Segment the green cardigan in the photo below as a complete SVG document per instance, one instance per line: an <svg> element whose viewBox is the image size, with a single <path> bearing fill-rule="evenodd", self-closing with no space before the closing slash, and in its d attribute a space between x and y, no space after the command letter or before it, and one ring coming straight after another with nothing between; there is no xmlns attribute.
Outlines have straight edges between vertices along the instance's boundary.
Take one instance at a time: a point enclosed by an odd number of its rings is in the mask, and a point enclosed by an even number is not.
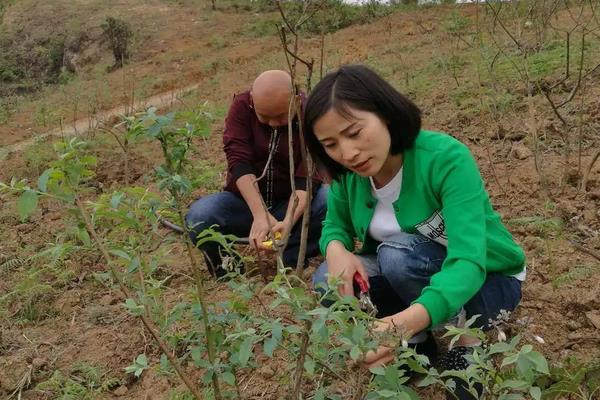
<svg viewBox="0 0 600 400"><path fill-rule="evenodd" d="M455 315L480 289L485 281L487 272L497 272L512 276L524 270L525 258L524 252L513 240L511 235L503 225L500 217L492 208L476 163L467 146L446 134L422 130L417 136L414 146L403 153L402 187L399 197L394 203L395 214L402 231L409 233L420 233L448 247L447 254L440 271L432 276L429 285L414 302L423 305L429 313L432 326L446 321ZM333 240L341 241L347 250L354 251L354 237L363 243L360 254L374 254L378 243L368 236L368 227L373 216L377 199L373 197L369 180L349 171L332 182L328 196L326 217L323 226L320 244L322 254L326 254L327 245Z"/></svg>

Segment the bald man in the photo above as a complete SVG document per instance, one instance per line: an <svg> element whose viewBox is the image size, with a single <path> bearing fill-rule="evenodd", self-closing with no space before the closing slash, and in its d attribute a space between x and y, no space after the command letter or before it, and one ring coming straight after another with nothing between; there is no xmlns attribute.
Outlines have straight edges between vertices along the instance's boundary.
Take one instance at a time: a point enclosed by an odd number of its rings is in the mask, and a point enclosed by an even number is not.
<svg viewBox="0 0 600 400"><path fill-rule="evenodd" d="M270 233L282 232L289 222L293 227L287 246L283 254L283 261L286 266L296 267L300 241L301 224L300 220L306 205L306 172L302 161L297 118L292 121L292 132L295 188L299 203L289 221L284 220L292 194L291 189L288 138L288 110L291 93L291 79L287 71L271 70L262 73L255 80L250 90L235 95L226 119L223 140L228 167L224 191L206 196L193 203L186 217L186 222L191 231L192 240L196 241L197 236L206 228L217 225L220 232L248 238L252 247L261 251L261 242L267 239ZM307 251L307 258L317 255L322 222L326 209L326 188L314 179ZM222 266L222 248L215 242L201 245L209 271L218 278L228 273ZM258 183L258 191L254 183L256 178L262 175L264 170L264 176ZM267 205L268 213L263 210L262 201Z"/></svg>

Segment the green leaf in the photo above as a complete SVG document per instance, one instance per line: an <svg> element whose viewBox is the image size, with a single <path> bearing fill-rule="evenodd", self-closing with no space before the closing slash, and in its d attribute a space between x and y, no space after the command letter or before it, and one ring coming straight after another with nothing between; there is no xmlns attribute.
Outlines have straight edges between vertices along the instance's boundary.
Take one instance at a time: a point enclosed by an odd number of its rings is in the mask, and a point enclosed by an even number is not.
<svg viewBox="0 0 600 400"><path fill-rule="evenodd" d="M535 386L534 386L530 388L529 392L532 397L536 400L540 400L541 398L541 390L539 387Z"/></svg>
<svg viewBox="0 0 600 400"><path fill-rule="evenodd" d="M271 328L271 337L264 342L263 347L263 351L267 356L272 357L274 351L278 345L282 337L283 327L279 321L273 321Z"/></svg>
<svg viewBox="0 0 600 400"><path fill-rule="evenodd" d="M136 363L141 366L146 367L148 366L148 363L147 358L145 354L140 354L136 359Z"/></svg>
<svg viewBox="0 0 600 400"><path fill-rule="evenodd" d="M389 398L396 397L397 393L388 389L384 389L382 390L378 390L377 393L380 396L384 398Z"/></svg>
<svg viewBox="0 0 600 400"><path fill-rule="evenodd" d="M196 346L191 349L191 357L194 362L196 365L198 367L202 359L202 355L201 348L197 346Z"/></svg>
<svg viewBox="0 0 600 400"><path fill-rule="evenodd" d="M544 374L549 374L549 370L547 361L542 354L536 351L533 351L527 354L527 355L529 359L535 366L536 371L537 371Z"/></svg>
<svg viewBox="0 0 600 400"><path fill-rule="evenodd" d="M17 209L22 221L26 220L29 216L36 208L38 204L38 194L28 189L23 192L18 201L17 205Z"/></svg>
<svg viewBox="0 0 600 400"><path fill-rule="evenodd" d="M109 251L111 254L124 259L128 261L131 261L131 258L129 254L122 250L118 249L113 249Z"/></svg>
<svg viewBox="0 0 600 400"><path fill-rule="evenodd" d="M530 386L529 382L521 380L507 380L503 382L502 381L501 388L507 388L517 390L525 390Z"/></svg>
<svg viewBox="0 0 600 400"><path fill-rule="evenodd" d="M124 193L122 192L115 192L111 198L110 203L111 207L114 209L118 208L119 205L124 195Z"/></svg>
<svg viewBox="0 0 600 400"><path fill-rule="evenodd" d="M247 365L253 346L253 338L249 337L244 340L240 346L239 354L239 358L240 366L244 367Z"/></svg>
<svg viewBox="0 0 600 400"><path fill-rule="evenodd" d="M430 386L434 384L438 383L438 379L436 377L429 375L427 375L426 377L419 382L417 384L418 387L425 387Z"/></svg>
<svg viewBox="0 0 600 400"><path fill-rule="evenodd" d="M212 369L207 369L203 375L202 378L202 382L204 385L208 385L211 383L213 375L214 375L214 370Z"/></svg>
<svg viewBox="0 0 600 400"><path fill-rule="evenodd" d="M378 367L373 367L369 369L370 372L375 375L379 375L381 376L385 375L385 371L384 367L380 366L376 366Z"/></svg>
<svg viewBox="0 0 600 400"><path fill-rule="evenodd" d="M315 371L315 367L316 363L315 362L311 357L307 356L304 362L304 368L307 372L310 375L314 375Z"/></svg>
<svg viewBox="0 0 600 400"><path fill-rule="evenodd" d="M76 231L76 235L79 240L86 246L91 246L91 239L86 229L85 228L81 228Z"/></svg>
<svg viewBox="0 0 600 400"><path fill-rule="evenodd" d="M513 350L513 348L509 343L505 342L497 342L499 343L495 343L491 346L488 354L491 355L501 353L505 353L509 351Z"/></svg>
<svg viewBox="0 0 600 400"><path fill-rule="evenodd" d="M324 387L322 386L320 386L317 390L314 395L313 400L325 400L326 391Z"/></svg>
<svg viewBox="0 0 600 400"><path fill-rule="evenodd" d="M161 354L160 361L160 366L162 370L167 371L168 371L170 367L170 363L166 355L165 354Z"/></svg>
<svg viewBox="0 0 600 400"><path fill-rule="evenodd" d="M138 316L142 314L144 310L144 308L142 305L138 305L133 299L129 298L125 300L125 306L128 311L133 315Z"/></svg>
<svg viewBox="0 0 600 400"><path fill-rule="evenodd" d="M508 365L515 363L519 357L519 354L514 354L504 358L502 362L501 367L502 368Z"/></svg>
<svg viewBox="0 0 600 400"><path fill-rule="evenodd" d="M54 169L50 168L45 170L39 178L38 181L38 189L42 192L46 192L47 190L47 184L50 177Z"/></svg>
<svg viewBox="0 0 600 400"><path fill-rule="evenodd" d="M400 373L398 369L394 366L393 365L389 365L385 367L385 377L386 381L392 385L396 385L400 377Z"/></svg>
<svg viewBox="0 0 600 400"><path fill-rule="evenodd" d="M136 256L132 258L130 264L129 262L128 271L126 272L131 273L136 272L140 265L140 261L139 257Z"/></svg>
<svg viewBox="0 0 600 400"><path fill-rule="evenodd" d="M361 356L361 352L358 346L357 347L356 345L352 347L350 351L350 356L352 360L356 361Z"/></svg>
<svg viewBox="0 0 600 400"><path fill-rule="evenodd" d="M228 384L233 386L235 383L235 377L233 374L233 373L227 371L222 373L221 376L224 382L225 382Z"/></svg>
<svg viewBox="0 0 600 400"><path fill-rule="evenodd" d="M140 354L135 360L133 364L129 366L126 367L125 370L128 373L134 373L135 376L138 377L142 374L144 370L148 368L148 362L145 354Z"/></svg>

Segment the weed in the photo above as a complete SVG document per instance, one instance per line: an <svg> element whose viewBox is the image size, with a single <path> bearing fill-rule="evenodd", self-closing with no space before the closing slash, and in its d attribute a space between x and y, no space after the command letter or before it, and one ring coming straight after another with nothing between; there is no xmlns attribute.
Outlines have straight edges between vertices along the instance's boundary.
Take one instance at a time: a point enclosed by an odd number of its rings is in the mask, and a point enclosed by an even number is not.
<svg viewBox="0 0 600 400"><path fill-rule="evenodd" d="M210 47L216 49L220 49L224 48L228 46L228 44L224 39L223 37L219 36L215 36L211 37L208 43Z"/></svg>
<svg viewBox="0 0 600 400"><path fill-rule="evenodd" d="M564 228L564 224L561 218L548 218L540 216L533 216L531 217L525 217L510 219L507 222L507 224L515 226L524 225L532 227L536 232L539 235L546 237L553 235L554 236L559 236L563 232Z"/></svg>
<svg viewBox="0 0 600 400"><path fill-rule="evenodd" d="M200 187L209 192L213 192L219 190L223 185L222 173L224 165L204 160L197 160L191 168L190 174L192 177L192 187L196 188Z"/></svg>
<svg viewBox="0 0 600 400"><path fill-rule="evenodd" d="M6 318L9 309L13 310L14 316L26 321L38 321L48 316L52 313L47 300L52 297L73 278L75 273L66 262L77 247L67 243L59 242L55 244L49 244L45 249L25 258L13 257L0 265L0 274L10 273L12 283L12 290L0 297L0 310L4 310L0 315Z"/></svg>
<svg viewBox="0 0 600 400"><path fill-rule="evenodd" d="M37 126L43 127L45 128L54 125L58 120L58 116L56 112L55 108L45 103L40 103L36 108L33 118Z"/></svg>
<svg viewBox="0 0 600 400"><path fill-rule="evenodd" d="M36 385L36 389L41 391L54 393L55 399L64 400L96 400L100 394L117 386L121 383L118 379L112 378L105 378L106 375L100 367L80 362L75 362L66 376L61 371L56 370L49 379Z"/></svg>
<svg viewBox="0 0 600 400"><path fill-rule="evenodd" d="M17 97L13 95L13 96L8 95L4 96L0 92L0 125L6 124L9 120L11 116L14 112L17 105Z"/></svg>
<svg viewBox="0 0 600 400"><path fill-rule="evenodd" d="M173 389L169 394L168 400L194 400L194 398L192 394L187 391L183 390L179 390Z"/></svg>
<svg viewBox="0 0 600 400"><path fill-rule="evenodd" d="M600 391L600 362L597 361L588 363L584 363L573 358L568 358L558 365L551 368L549 376L540 377L538 384L544 388L544 399L552 400L566 398L594 399Z"/></svg>
<svg viewBox="0 0 600 400"><path fill-rule="evenodd" d="M203 67L204 72L222 72L227 69L231 67L231 63L227 59L223 58L218 58L218 59L205 63Z"/></svg>
<svg viewBox="0 0 600 400"><path fill-rule="evenodd" d="M260 37L273 36L277 34L277 28L276 24L278 20L274 18L268 18L266 19L259 19L250 23L245 29L249 36L257 38Z"/></svg>
<svg viewBox="0 0 600 400"><path fill-rule="evenodd" d="M576 265L570 268L567 272L562 274L558 276L552 280L552 284L554 288L558 288L567 284L570 284L578 280L582 280L596 274L600 271L600 264L593 264L591 265Z"/></svg>
<svg viewBox="0 0 600 400"><path fill-rule="evenodd" d="M27 168L39 177L42 171L46 169L48 165L56 156L56 154L52 147L47 142L47 140L43 139L41 140L37 140L31 145L24 150L23 155Z"/></svg>
<svg viewBox="0 0 600 400"><path fill-rule="evenodd" d="M450 35L459 37L465 34L468 28L470 28L472 24L470 19L464 16L459 12L455 8L443 23L442 26L443 30L450 34Z"/></svg>

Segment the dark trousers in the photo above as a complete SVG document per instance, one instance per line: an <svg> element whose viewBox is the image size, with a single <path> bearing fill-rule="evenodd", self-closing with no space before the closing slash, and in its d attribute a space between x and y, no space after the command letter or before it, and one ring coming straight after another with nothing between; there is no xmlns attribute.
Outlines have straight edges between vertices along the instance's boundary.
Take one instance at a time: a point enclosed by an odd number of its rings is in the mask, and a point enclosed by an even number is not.
<svg viewBox="0 0 600 400"><path fill-rule="evenodd" d="M230 192L219 192L201 198L192 204L186 216L186 221L193 242L196 243L196 237L205 229L217 224L215 229L224 234L232 234L239 237L248 237L253 221L253 217L249 208L244 199ZM311 203L311 212L306 255L307 259L319 254L319 242L322 224L326 211L327 185L321 185L316 191ZM225 275L226 271L221 266L222 262L221 257L222 247L214 242L208 242L199 247L203 253L210 272L218 277ZM283 253L283 260L285 266L296 267L300 245L301 225L301 218L292 229L287 246ZM270 211L275 218L281 221L285 216L289 200L277 203Z"/></svg>

